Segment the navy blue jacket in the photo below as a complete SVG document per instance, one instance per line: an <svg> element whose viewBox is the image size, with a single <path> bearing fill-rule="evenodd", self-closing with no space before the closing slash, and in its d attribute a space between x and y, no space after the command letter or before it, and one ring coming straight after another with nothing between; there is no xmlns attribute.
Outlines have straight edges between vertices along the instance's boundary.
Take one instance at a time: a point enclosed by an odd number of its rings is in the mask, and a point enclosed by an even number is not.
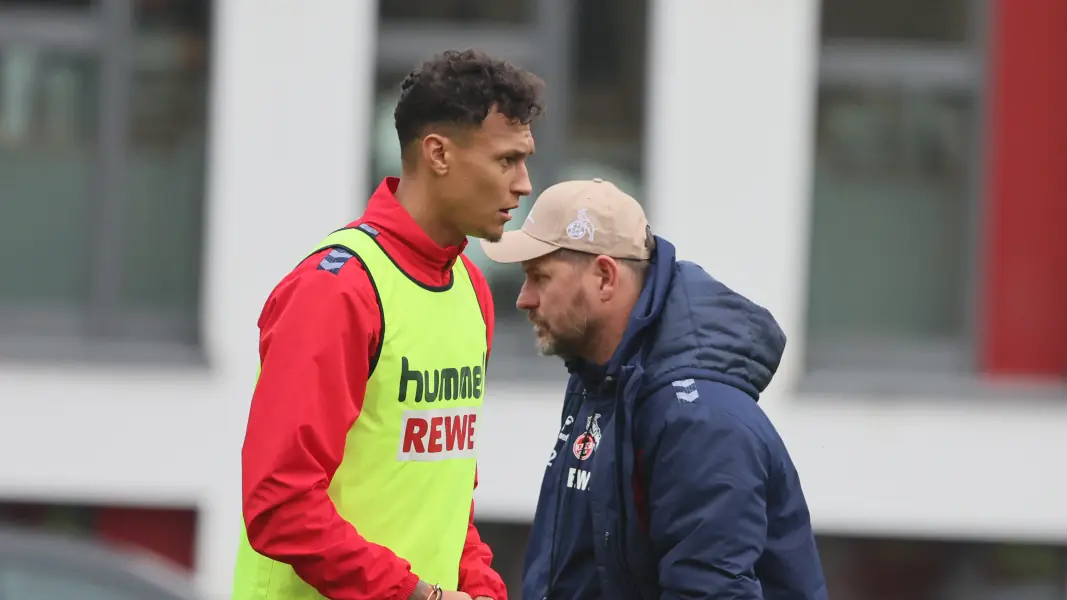
<svg viewBox="0 0 1067 600"><path fill-rule="evenodd" d="M674 246L660 238L642 292L622 342L608 365L597 366L571 360L564 415L574 415L582 399L613 403L610 420L601 421L595 453L589 456L587 479L592 527L560 526L559 499L567 486L562 460L549 461L529 541L523 583L524 599L570 600L581 594L561 579L551 557L568 536L592 535L601 597L614 599L826 600L827 593L807 507L796 470L781 438L757 402L779 365L787 339L769 312L721 284L692 262L676 261ZM571 428L570 444L586 424L566 423ZM557 448L571 449L566 439Z"/></svg>

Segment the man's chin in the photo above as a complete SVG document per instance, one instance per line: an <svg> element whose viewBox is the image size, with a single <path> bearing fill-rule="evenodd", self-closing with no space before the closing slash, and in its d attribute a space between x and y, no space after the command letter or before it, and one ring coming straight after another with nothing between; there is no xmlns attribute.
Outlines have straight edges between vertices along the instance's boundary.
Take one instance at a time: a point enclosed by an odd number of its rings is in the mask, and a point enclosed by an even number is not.
<svg viewBox="0 0 1067 600"><path fill-rule="evenodd" d="M557 347L553 340L542 336L535 333L535 342L539 355L544 357L555 356L557 355Z"/></svg>
<svg viewBox="0 0 1067 600"><path fill-rule="evenodd" d="M494 227L480 230L472 236L492 243L499 242L503 236L504 230L503 226L499 228Z"/></svg>
<svg viewBox="0 0 1067 600"><path fill-rule="evenodd" d="M539 355L543 357L555 357L565 362L566 362L576 357L578 355L561 348L557 343L551 342L543 342L539 339L537 342L537 347Z"/></svg>

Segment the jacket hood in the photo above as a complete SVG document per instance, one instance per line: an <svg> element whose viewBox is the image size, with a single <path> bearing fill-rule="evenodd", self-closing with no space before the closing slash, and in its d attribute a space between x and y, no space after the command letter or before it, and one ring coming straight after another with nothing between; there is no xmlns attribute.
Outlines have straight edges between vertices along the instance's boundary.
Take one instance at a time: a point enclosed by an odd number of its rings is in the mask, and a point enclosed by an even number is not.
<svg viewBox="0 0 1067 600"><path fill-rule="evenodd" d="M630 322L621 344L606 368L609 373L629 364L640 363L644 372L643 390L656 390L669 382L690 378L712 379L742 389L756 399L770 383L784 354L786 336L770 312L718 281L694 263L676 260L675 247L667 240L657 237L657 244L641 295L631 314Z"/></svg>

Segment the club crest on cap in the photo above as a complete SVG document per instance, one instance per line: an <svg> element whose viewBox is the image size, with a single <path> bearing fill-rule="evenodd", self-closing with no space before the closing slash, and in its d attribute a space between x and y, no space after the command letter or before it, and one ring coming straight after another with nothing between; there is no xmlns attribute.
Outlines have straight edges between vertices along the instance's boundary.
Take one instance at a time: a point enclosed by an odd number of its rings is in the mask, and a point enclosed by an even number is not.
<svg viewBox="0 0 1067 600"><path fill-rule="evenodd" d="M576 240L580 240L587 237L590 242L594 241L595 231L595 226L589 218L587 214L587 209L583 208L578 210L577 217L567 227L567 233L570 238Z"/></svg>

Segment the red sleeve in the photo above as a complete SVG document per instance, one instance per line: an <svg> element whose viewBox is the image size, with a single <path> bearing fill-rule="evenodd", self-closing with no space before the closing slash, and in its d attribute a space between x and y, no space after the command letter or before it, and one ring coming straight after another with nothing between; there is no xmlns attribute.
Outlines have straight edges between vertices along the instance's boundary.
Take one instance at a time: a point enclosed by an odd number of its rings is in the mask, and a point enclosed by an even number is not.
<svg viewBox="0 0 1067 600"><path fill-rule="evenodd" d="M259 320L261 372L253 395L242 454L243 515L250 544L260 554L292 566L296 573L322 595L335 600L408 599L419 580L410 570L410 564L385 547L366 541L337 511L326 491L343 455L347 434L360 412L368 378L369 358L380 333L380 314L369 279L358 263L351 261L337 274L305 264L279 285L268 301Z"/></svg>
<svg viewBox="0 0 1067 600"><path fill-rule="evenodd" d="M496 600L507 600L507 589L501 577L491 566L493 555L489 546L482 541L474 523L474 505L472 501L468 531L460 563L459 590L465 592L473 598L486 597ZM478 484L476 472L475 481L475 489Z"/></svg>
<svg viewBox="0 0 1067 600"><path fill-rule="evenodd" d="M501 577L491 566L493 555L488 545L482 541L474 523L474 505L472 500L468 530L460 564L459 589L474 598L486 597L496 600L507 600L507 589ZM464 254L462 258L471 278L486 323L487 335L487 346L491 354L495 317L493 301L487 280L481 272ZM476 471L475 480L475 489L478 484Z"/></svg>

